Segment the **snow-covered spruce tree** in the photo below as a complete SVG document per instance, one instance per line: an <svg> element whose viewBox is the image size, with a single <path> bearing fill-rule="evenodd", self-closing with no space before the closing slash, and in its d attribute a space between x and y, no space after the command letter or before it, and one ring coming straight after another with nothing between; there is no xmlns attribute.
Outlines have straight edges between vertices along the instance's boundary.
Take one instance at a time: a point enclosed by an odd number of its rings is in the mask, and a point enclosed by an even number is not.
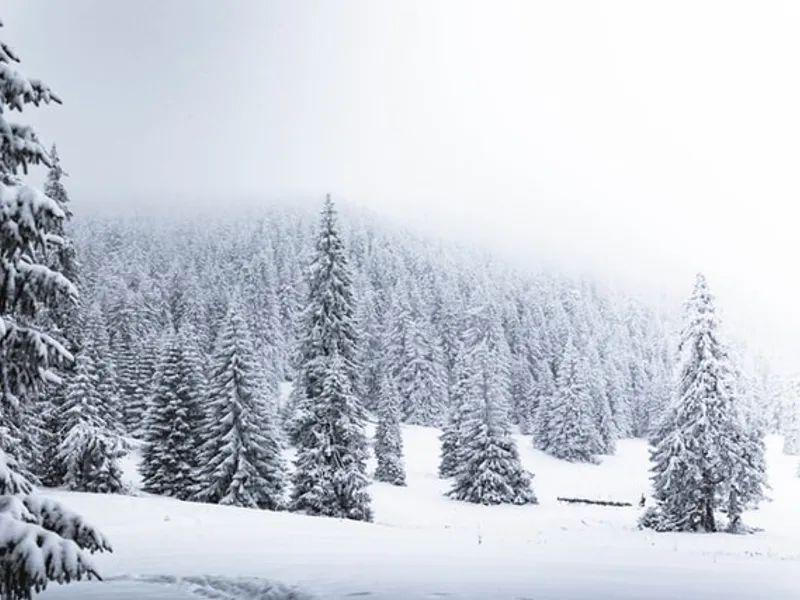
<svg viewBox="0 0 800 600"><path fill-rule="evenodd" d="M101 400L99 408L100 418L107 431L120 433L124 431L122 413L120 405L118 379L116 369L112 359L106 319L98 302L93 302L86 309L82 319L86 338L91 338L92 359L96 370L97 382L97 392Z"/></svg>
<svg viewBox="0 0 800 600"><path fill-rule="evenodd" d="M57 503L34 495L31 484L16 473L16 460L7 454L9 435L14 433L16 416L50 384L58 380L51 370L73 359L62 342L55 338L55 330L35 325L42 312L61 302L74 302L77 292L73 284L61 273L46 264L48 253L67 242L60 234L66 214L57 202L25 184L18 173L27 173L29 165L49 164L47 153L31 127L7 121L8 114L25 106L61 101L42 82L28 79L14 68L19 59L5 43L0 42L0 439L0 566L0 596L6 600L24 600L41 591L52 581L64 583L85 578L99 577L87 553L112 549L104 536L79 517Z"/></svg>
<svg viewBox="0 0 800 600"><path fill-rule="evenodd" d="M465 344L461 339L453 343L456 347L451 388L449 394L451 402L450 412L446 423L440 436L441 446L441 455L439 469L439 477L444 478L454 477L457 473L461 458L460 451L460 442L463 436L462 429L465 422L469 408L469 399L473 396L469 386L475 382L467 366L468 359Z"/></svg>
<svg viewBox="0 0 800 600"><path fill-rule="evenodd" d="M198 461L204 417L202 410L205 388L196 359L196 354L191 348L192 343L185 329L171 335L162 357L144 425L144 445L140 467L145 491L185 500L194 498L198 492Z"/></svg>
<svg viewBox="0 0 800 600"><path fill-rule="evenodd" d="M435 340L431 325L427 317L420 314L411 314L405 324L407 329L405 338L403 362L398 374L398 383L404 403L404 420L411 424L430 426L439 425L443 416L445 400L446 378L441 362L443 358Z"/></svg>
<svg viewBox="0 0 800 600"><path fill-rule="evenodd" d="M533 447L540 450L545 451L549 447L551 430L550 427L550 420L552 416L556 400L556 386L554 377L549 363L542 364L538 376L535 387L535 391L537 398L537 406L533 424Z"/></svg>
<svg viewBox="0 0 800 600"><path fill-rule="evenodd" d="M38 455L34 471L40 483L47 486L57 486L62 484L63 473L57 459L61 426L59 419L59 412L64 401L66 390L66 385L49 386L40 396L40 401L35 408L40 426L37 444ZM40 320L42 326L52 326L64 340L66 348L74 355L80 350L82 335L79 319L80 315L71 301L62 298L61 301L53 303L40 318L47 320L47 324ZM77 289L81 289L77 256L74 242L64 235L64 222L55 231L65 240L62 245L50 248L45 259L45 264L53 270L58 271L73 283ZM70 199L62 181L66 174L62 168L55 144L50 152L50 166L44 186L44 194L55 201L65 214L65 222L73 215L69 209ZM75 363L69 363L61 366L59 373L60 377L70 377ZM35 429L30 424L26 429Z"/></svg>
<svg viewBox="0 0 800 600"><path fill-rule="evenodd" d="M158 334L152 333L135 346L135 368L128 372L131 376L131 395L120 400L122 416L126 431L138 437L143 437L148 405L154 389L159 359L163 352L164 339Z"/></svg>
<svg viewBox="0 0 800 600"><path fill-rule="evenodd" d="M79 268L77 254L74 243L64 235L64 227L66 223L72 216L70 208L70 199L62 180L66 175L61 165L59 156L55 145L53 145L50 154L50 166L43 189L45 195L55 201L64 213L65 218L57 228L58 235L62 236L64 243L51 249L48 253L47 262L50 267L58 271L77 286L79 281ZM68 343L73 342L78 337L76 317L76 313L71 303L61 301L48 307L48 315L66 339Z"/></svg>
<svg viewBox="0 0 800 600"><path fill-rule="evenodd" d="M76 358L76 365L67 382L65 399L58 412L58 421L61 425L58 435L59 442L56 451L55 462L62 477L61 484L74 491L109 493L118 493L124 490L119 460L124 454L124 449L118 436L110 431L104 417L103 405L105 400L98 385L98 375L94 360L93 341L88 338Z"/></svg>
<svg viewBox="0 0 800 600"><path fill-rule="evenodd" d="M487 505L502 504L536 504L537 500L531 486L531 475L522 467L515 442L511 434L509 420L509 407L510 395L506 363L500 360L504 351L499 343L502 333L492 310L487 308L472 336L467 362L470 381L466 384L468 409L460 429L461 437L458 443L458 459L454 484L448 495L454 499Z"/></svg>
<svg viewBox="0 0 800 600"><path fill-rule="evenodd" d="M789 455L800 455L800 382L794 381L786 387L783 403L781 430L784 439L783 448L783 453Z"/></svg>
<svg viewBox="0 0 800 600"><path fill-rule="evenodd" d="M127 343L120 343L114 347L113 352L117 373L120 410L124 430L130 434L134 434L140 429L146 408L146 396L141 393L140 383L142 378L141 373L140 359L144 354L140 344Z"/></svg>
<svg viewBox="0 0 800 600"><path fill-rule="evenodd" d="M314 405L308 407L306 414L308 425L303 431L295 462L290 510L304 514L367 521L372 521L371 499L367 491L368 479L366 474L367 440L363 430L363 421L358 415L360 410L342 359L335 354L316 360L315 373L322 387Z"/></svg>
<svg viewBox="0 0 800 600"><path fill-rule="evenodd" d="M287 478L287 470L281 455L281 446L274 407L267 402L264 396L267 391L256 386L256 358L248 329L238 309L232 306L217 338L208 390L208 411L203 433L204 442L200 454L200 483L198 499L209 502L244 507L277 510L284 507Z"/></svg>
<svg viewBox="0 0 800 600"><path fill-rule="evenodd" d="M717 532L716 509L725 507L733 525L742 511L742 498L731 497L740 488L742 463L738 455L742 449L742 432L739 426L732 394L730 359L719 337L719 326L713 299L704 277L698 274L693 293L686 307L686 322L681 337L678 388L675 400L667 412L656 436L657 442L651 453L654 493L657 505L645 517L642 524L660 530Z"/></svg>
<svg viewBox="0 0 800 600"><path fill-rule="evenodd" d="M589 376L586 362L579 354L570 337L567 342L564 354L559 364L558 376L556 382L556 392L552 402L547 405L548 414L541 414L542 425L546 424L546 429L542 430L546 440L541 440L543 450L554 457L573 462L597 463L596 455L602 451L602 443L593 419L594 409L588 381Z"/></svg>
<svg viewBox="0 0 800 600"><path fill-rule="evenodd" d="M126 454L126 450L120 440L119 436L101 427L95 427L86 422L79 422L68 430L59 447L59 460L64 466L64 484L69 490L111 494L124 492L126 487L122 479L122 471L118 461Z"/></svg>
<svg viewBox="0 0 800 600"><path fill-rule="evenodd" d="M311 266L307 299L301 331L302 340L298 357L297 393L294 401L293 436L297 445L290 509L307 514L370 521L372 517L371 502L367 489L366 461L368 449L363 408L354 391L357 384L357 341L354 323L354 305L350 270L338 229L335 208L329 195L322 211L321 225Z"/></svg>
<svg viewBox="0 0 800 600"><path fill-rule="evenodd" d="M589 372L589 389L592 402L592 418L599 436L601 454L610 455L615 454L617 436L609 399L607 395L607 388L603 379L602 366L598 350L594 344L590 344L588 364Z"/></svg>
<svg viewBox="0 0 800 600"><path fill-rule="evenodd" d="M387 369L384 369L378 388L378 422L375 437L374 451L377 461L377 465L374 476L376 480L399 486L406 486L406 475L403 460L403 446L399 415L399 405L400 401L396 383Z"/></svg>
<svg viewBox="0 0 800 600"><path fill-rule="evenodd" d="M744 530L741 520L742 513L748 508L754 508L765 498L768 487L766 471L765 448L763 430L752 412L752 406L754 402L747 387L744 375L732 356L727 362L728 370L724 389L729 410L731 414L727 434L720 440L721 456L724 462L728 467L725 479L721 485L720 500L721 509L728 517L727 531L737 533Z"/></svg>
<svg viewBox="0 0 800 600"><path fill-rule="evenodd" d="M514 416L522 434L528 435L533 433L536 408L535 402L536 398L536 383L531 370L529 362L526 356L520 354L513 357L511 367L511 393Z"/></svg>

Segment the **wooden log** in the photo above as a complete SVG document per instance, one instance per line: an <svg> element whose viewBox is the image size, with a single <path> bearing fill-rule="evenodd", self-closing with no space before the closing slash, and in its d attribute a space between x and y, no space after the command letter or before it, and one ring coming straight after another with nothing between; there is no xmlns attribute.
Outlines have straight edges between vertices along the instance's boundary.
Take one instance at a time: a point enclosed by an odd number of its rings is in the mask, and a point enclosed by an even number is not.
<svg viewBox="0 0 800 600"><path fill-rule="evenodd" d="M557 497L558 502L571 503L576 503L594 505L618 507L629 507L634 506L628 502L624 502L600 500L595 500L583 498L573 498Z"/></svg>

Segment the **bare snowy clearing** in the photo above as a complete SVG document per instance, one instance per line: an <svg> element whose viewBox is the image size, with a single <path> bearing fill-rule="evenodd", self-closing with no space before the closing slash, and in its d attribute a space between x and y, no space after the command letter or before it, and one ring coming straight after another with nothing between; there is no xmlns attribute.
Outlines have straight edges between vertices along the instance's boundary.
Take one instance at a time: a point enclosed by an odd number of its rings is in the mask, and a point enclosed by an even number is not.
<svg viewBox="0 0 800 600"><path fill-rule="evenodd" d="M481 507L443 498L449 482L438 479L438 431L420 427L404 427L409 487L399 488L377 482L371 486L377 523L370 524L183 502L160 497L128 497L52 492L74 509L91 516L114 543L115 553L95 559L107 582L51 587L42 598L148 598L167 600L195 597L228 599L261 598L340 598L366 597L386 599L442 598L509 599L647 598L668 599L800 598L800 522L796 508L800 495L800 479L794 476L796 458L781 455L779 439L769 439L768 452L773 501L746 516L746 522L765 530L749 536L661 534L635 529L640 509L576 505L557 503L556 496L579 496L636 503L649 486L647 444L637 440L619 442L618 453L598 466L560 462L532 449L528 438L518 438L523 464L536 474L534 485L541 505ZM129 479L135 482L135 452L126 463Z"/></svg>

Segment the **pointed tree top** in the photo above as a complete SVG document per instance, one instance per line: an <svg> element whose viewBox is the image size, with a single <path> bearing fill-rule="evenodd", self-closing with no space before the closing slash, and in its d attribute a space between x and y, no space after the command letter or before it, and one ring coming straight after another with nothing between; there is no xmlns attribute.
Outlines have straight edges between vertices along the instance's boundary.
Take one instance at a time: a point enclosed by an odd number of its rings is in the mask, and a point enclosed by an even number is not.
<svg viewBox="0 0 800 600"><path fill-rule="evenodd" d="M697 272L695 280L695 290L703 289L707 289L708 287L707 281L705 275L701 272Z"/></svg>

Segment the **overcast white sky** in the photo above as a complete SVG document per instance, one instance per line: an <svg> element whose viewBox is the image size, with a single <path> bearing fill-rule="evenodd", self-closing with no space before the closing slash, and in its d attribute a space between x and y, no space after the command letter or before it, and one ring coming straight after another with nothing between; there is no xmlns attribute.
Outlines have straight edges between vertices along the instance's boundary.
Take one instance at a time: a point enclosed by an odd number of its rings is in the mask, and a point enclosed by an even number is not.
<svg viewBox="0 0 800 600"><path fill-rule="evenodd" d="M58 142L78 210L97 204L218 201L223 205L279 195L334 195L451 235L464 233L533 260L550 259L684 298L698 269L706 272L729 324L790 361L799 356L800 320L795 307L800 296L796 207L800 192L800 3L755 0L641 2L546 0L135 0L5 0L3 36L20 52L26 73L45 79L66 102L33 118L45 140Z"/></svg>

